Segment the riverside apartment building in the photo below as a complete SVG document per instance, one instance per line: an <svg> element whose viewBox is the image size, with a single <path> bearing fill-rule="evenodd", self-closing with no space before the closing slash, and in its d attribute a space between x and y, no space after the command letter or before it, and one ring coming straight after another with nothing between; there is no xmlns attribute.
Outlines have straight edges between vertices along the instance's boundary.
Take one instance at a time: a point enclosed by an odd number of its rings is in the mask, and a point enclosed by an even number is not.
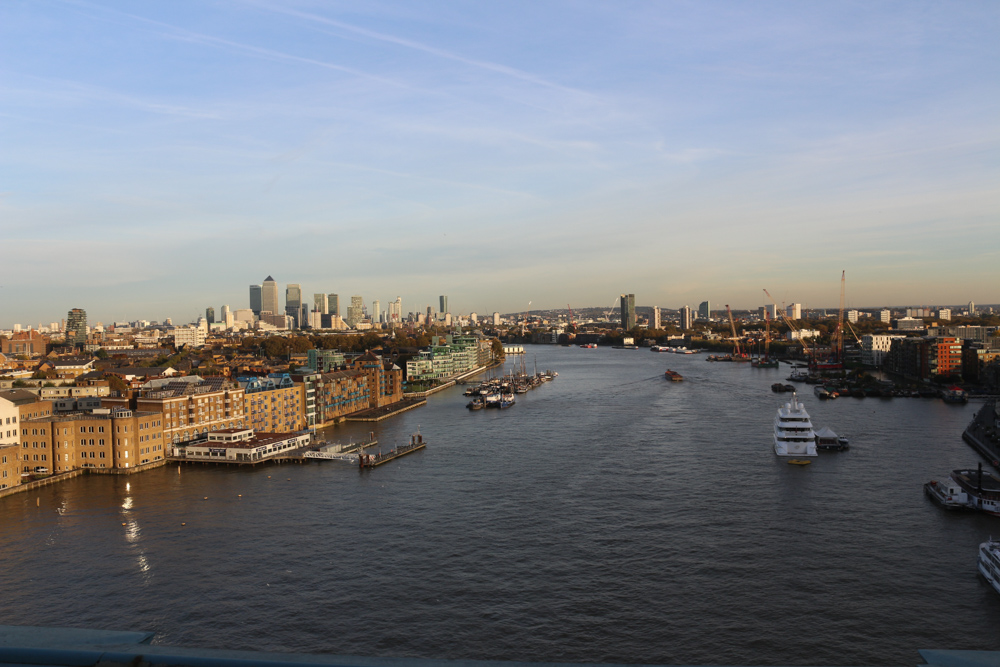
<svg viewBox="0 0 1000 667"><path fill-rule="evenodd" d="M21 424L22 471L62 473L78 468L131 468L163 459L166 453L162 424L162 414L154 412L140 412L118 409L44 417L28 420Z"/></svg>

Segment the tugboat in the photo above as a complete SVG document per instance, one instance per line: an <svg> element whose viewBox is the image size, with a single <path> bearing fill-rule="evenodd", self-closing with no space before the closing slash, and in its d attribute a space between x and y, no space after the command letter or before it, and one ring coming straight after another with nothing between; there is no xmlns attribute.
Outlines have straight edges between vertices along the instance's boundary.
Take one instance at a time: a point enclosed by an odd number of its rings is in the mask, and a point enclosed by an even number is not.
<svg viewBox="0 0 1000 667"><path fill-rule="evenodd" d="M674 382L679 382L684 379L682 375L675 371L669 369L665 371L665 377L670 380Z"/></svg>
<svg viewBox="0 0 1000 667"><path fill-rule="evenodd" d="M468 403L466 407L470 410L481 410L484 406L484 401L480 398L475 398Z"/></svg>

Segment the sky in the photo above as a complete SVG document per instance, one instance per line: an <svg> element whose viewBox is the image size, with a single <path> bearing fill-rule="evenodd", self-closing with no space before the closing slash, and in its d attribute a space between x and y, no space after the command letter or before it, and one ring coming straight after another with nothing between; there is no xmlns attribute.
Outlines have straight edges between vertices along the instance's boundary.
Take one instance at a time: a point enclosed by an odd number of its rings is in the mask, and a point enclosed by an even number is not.
<svg viewBox="0 0 1000 667"><path fill-rule="evenodd" d="M1000 2L891 2L477 1L167 0L143 3L101 0L8 0L0 5L0 228L4 242L0 294L0 327L60 320L71 307L86 308L91 322L140 319L190 321L210 306L249 307L248 286L272 275L279 284L300 283L307 298L317 291L386 302L401 296L404 312L423 310L447 293L453 314L611 305L621 292L635 293L637 305L676 308L705 300L749 309L765 304L764 287L779 301L835 308L845 270L848 306L1000 303Z"/></svg>

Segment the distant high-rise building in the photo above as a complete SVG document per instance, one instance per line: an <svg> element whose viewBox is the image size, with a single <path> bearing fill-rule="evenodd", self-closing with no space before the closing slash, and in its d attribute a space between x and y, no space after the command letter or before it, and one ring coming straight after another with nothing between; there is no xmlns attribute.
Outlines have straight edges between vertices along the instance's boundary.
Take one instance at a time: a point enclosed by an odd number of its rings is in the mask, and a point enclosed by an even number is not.
<svg viewBox="0 0 1000 667"><path fill-rule="evenodd" d="M362 295L353 295L351 298L351 304L348 308L347 319L347 324L352 327L353 327L364 319L364 308Z"/></svg>
<svg viewBox="0 0 1000 667"><path fill-rule="evenodd" d="M698 318L700 319L707 320L711 319L711 312L710 301L706 300L699 305L698 310Z"/></svg>
<svg viewBox="0 0 1000 667"><path fill-rule="evenodd" d="M222 306L221 313L221 321L227 329L232 328L234 324L234 316L228 304Z"/></svg>
<svg viewBox="0 0 1000 667"><path fill-rule="evenodd" d="M477 325L478 323L478 315L476 312L472 312L469 317L470 317L470 321L472 325Z"/></svg>
<svg viewBox="0 0 1000 667"><path fill-rule="evenodd" d="M391 326L394 326L400 324L402 320L401 301L401 297L397 297L394 301L389 302L387 312L386 322Z"/></svg>
<svg viewBox="0 0 1000 667"><path fill-rule="evenodd" d="M285 302L286 302L285 313L290 316L296 319L296 326L300 323L302 300L301 286L298 284L287 284Z"/></svg>
<svg viewBox="0 0 1000 667"><path fill-rule="evenodd" d="M787 317L791 320L798 320L802 319L801 307L801 303L794 303L787 306L786 313Z"/></svg>
<svg viewBox="0 0 1000 667"><path fill-rule="evenodd" d="M499 326L501 323L501 318L499 313L498 312L494 312L492 318L494 326Z"/></svg>
<svg viewBox="0 0 1000 667"><path fill-rule="evenodd" d="M681 330L689 330L693 328L693 314L691 308L685 304L680 310L680 326Z"/></svg>
<svg viewBox="0 0 1000 667"><path fill-rule="evenodd" d="M938 314L939 319L946 321L950 321L951 317L951 310L942 308L943 309L939 309Z"/></svg>
<svg viewBox="0 0 1000 667"><path fill-rule="evenodd" d="M852 323L856 323L858 320L860 315L859 311L851 309L853 310L848 310L846 314L848 322Z"/></svg>
<svg viewBox="0 0 1000 667"><path fill-rule="evenodd" d="M205 317L207 324L210 325L215 322L215 311L214 307L207 307Z"/></svg>
<svg viewBox="0 0 1000 667"><path fill-rule="evenodd" d="M278 288L275 280L269 275L262 284L261 297L261 312L268 311L273 315L277 315L281 313L279 306Z"/></svg>
<svg viewBox="0 0 1000 667"><path fill-rule="evenodd" d="M326 294L320 293L314 293L314 306L313 310L322 314L329 314L328 307L328 298Z"/></svg>
<svg viewBox="0 0 1000 667"><path fill-rule="evenodd" d="M450 312L448 308L448 297L445 295L440 295L439 298L440 313L444 314Z"/></svg>
<svg viewBox="0 0 1000 667"><path fill-rule="evenodd" d="M968 312L970 316L975 316L977 313L976 307L974 302L970 301L968 305Z"/></svg>
<svg viewBox="0 0 1000 667"><path fill-rule="evenodd" d="M661 327L661 311L660 307L653 307L652 320L650 323L650 328L659 330Z"/></svg>
<svg viewBox="0 0 1000 667"><path fill-rule="evenodd" d="M86 310L75 308L68 312L65 336L65 339L68 344L75 346L83 345L87 339L87 319Z"/></svg>
<svg viewBox="0 0 1000 667"><path fill-rule="evenodd" d="M330 315L334 315L338 316L341 315L339 304L339 298L338 294L328 294L327 298L328 306L328 312Z"/></svg>
<svg viewBox="0 0 1000 667"><path fill-rule="evenodd" d="M879 318L882 323L889 324L891 321L891 311L887 309L882 309L879 314Z"/></svg>
<svg viewBox="0 0 1000 667"><path fill-rule="evenodd" d="M381 322L381 315L380 300L373 300L371 320L373 324L377 324Z"/></svg>
<svg viewBox="0 0 1000 667"><path fill-rule="evenodd" d="M635 299L634 294L620 294L621 325L624 330L628 331L636 326Z"/></svg>
<svg viewBox="0 0 1000 667"><path fill-rule="evenodd" d="M425 325L429 327L432 326L433 320L433 315L432 306L428 305L426 310L426 314Z"/></svg>
<svg viewBox="0 0 1000 667"><path fill-rule="evenodd" d="M250 285L250 309L258 316L263 309L262 302L262 285Z"/></svg>

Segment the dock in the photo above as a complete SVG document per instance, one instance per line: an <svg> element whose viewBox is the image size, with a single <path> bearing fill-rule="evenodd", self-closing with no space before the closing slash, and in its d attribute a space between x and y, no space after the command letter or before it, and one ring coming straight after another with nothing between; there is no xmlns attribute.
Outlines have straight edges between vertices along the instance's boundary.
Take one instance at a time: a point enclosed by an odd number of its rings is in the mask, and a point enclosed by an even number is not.
<svg viewBox="0 0 1000 667"><path fill-rule="evenodd" d="M407 445L400 446L386 453L370 454L359 453L359 467L362 469L369 468L373 468L405 455L421 449L425 448L426 444L419 433L411 436L411 442Z"/></svg>

